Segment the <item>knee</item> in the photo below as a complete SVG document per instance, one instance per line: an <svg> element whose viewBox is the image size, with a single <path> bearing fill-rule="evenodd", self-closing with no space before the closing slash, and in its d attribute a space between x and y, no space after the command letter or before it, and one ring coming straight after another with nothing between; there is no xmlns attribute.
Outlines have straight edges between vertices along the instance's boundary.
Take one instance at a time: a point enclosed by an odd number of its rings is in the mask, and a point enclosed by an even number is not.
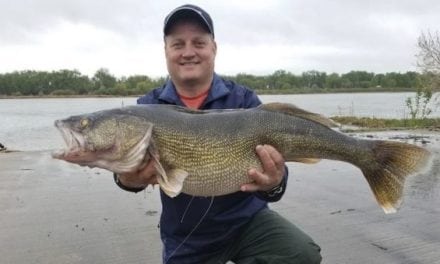
<svg viewBox="0 0 440 264"><path fill-rule="evenodd" d="M313 242L309 242L307 246L301 254L302 256L301 260L302 259L301 263L316 264L317 264L321 263L322 259L322 257L320 253L321 251L321 249L317 244Z"/></svg>

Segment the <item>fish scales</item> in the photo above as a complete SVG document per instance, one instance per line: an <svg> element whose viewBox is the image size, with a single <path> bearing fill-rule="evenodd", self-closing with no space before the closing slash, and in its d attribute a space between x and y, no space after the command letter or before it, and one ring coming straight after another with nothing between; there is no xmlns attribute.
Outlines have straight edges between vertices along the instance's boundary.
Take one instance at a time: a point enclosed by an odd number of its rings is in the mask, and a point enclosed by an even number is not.
<svg viewBox="0 0 440 264"><path fill-rule="evenodd" d="M324 155L330 159L349 159L346 153L351 151L358 140L335 133L333 137L324 136L330 129L320 124L303 120L299 118L268 111L252 109L238 112L230 111L195 115L190 112L180 112L176 114L171 108L169 113L156 113L154 122L156 134L153 138L158 146L162 164L168 169L177 168L184 168L189 174L185 181L182 191L191 195L204 196L221 195L239 191L241 184L251 182L246 173L249 168L261 169L261 165L258 157L255 152L255 145L271 144L288 158L302 157L320 158ZM177 135L180 141L177 148L169 139ZM293 126L285 126L291 123L297 124ZM295 152L288 154L292 148Z"/></svg>
<svg viewBox="0 0 440 264"><path fill-rule="evenodd" d="M242 184L250 182L247 172L251 168L261 169L261 163L255 151L257 145L271 144L282 154L286 161L315 162L319 159L330 159L348 162L360 168L367 180L378 202L386 213L393 212L400 206L404 184L406 177L419 171L429 162L430 153L423 148L405 143L386 141L357 139L331 129L331 120L288 104L272 103L249 109L196 111L176 106L158 105L139 105L104 111L69 118L56 123L69 147L65 150L53 154L54 157L82 165L105 168L120 173L136 170L144 160L147 152L147 157L160 157L156 161L159 176L158 181L163 191L173 198L181 192L198 196L209 196L222 195L238 191Z"/></svg>

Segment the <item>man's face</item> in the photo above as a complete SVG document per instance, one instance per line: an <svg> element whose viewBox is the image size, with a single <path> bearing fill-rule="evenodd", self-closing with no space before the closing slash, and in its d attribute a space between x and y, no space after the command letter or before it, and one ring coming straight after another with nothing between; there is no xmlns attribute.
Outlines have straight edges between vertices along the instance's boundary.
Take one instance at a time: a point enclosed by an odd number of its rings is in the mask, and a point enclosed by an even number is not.
<svg viewBox="0 0 440 264"><path fill-rule="evenodd" d="M165 38L165 52L168 71L173 81L178 84L189 83L187 84L202 83L211 79L214 71L214 66L216 51L216 44L212 37L202 26L195 22L182 22L175 25L171 28L169 33Z"/></svg>

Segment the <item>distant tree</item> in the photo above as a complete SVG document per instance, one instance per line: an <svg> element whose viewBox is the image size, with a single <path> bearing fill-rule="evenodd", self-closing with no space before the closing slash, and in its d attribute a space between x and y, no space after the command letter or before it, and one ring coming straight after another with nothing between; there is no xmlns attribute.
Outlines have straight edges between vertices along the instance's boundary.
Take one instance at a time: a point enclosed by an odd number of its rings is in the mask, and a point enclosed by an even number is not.
<svg viewBox="0 0 440 264"><path fill-rule="evenodd" d="M397 79L399 78L398 74L394 72L389 72L391 73L386 73L383 80L383 86L389 88L396 88L397 86Z"/></svg>
<svg viewBox="0 0 440 264"><path fill-rule="evenodd" d="M375 74L372 80L371 81L371 85L375 87L384 87L384 83L385 75L383 74Z"/></svg>
<svg viewBox="0 0 440 264"><path fill-rule="evenodd" d="M344 79L349 80L353 88L367 88L372 86L371 82L375 74L364 71L349 71L351 72L342 75L343 80Z"/></svg>
<svg viewBox="0 0 440 264"><path fill-rule="evenodd" d="M268 75L268 79L269 83L268 84L270 88L285 90L287 90L297 86L297 80L295 76L289 72L288 72L284 70L278 70L269 76Z"/></svg>
<svg viewBox="0 0 440 264"><path fill-rule="evenodd" d="M342 88L342 80L339 75L340 74L335 73L331 73L333 74L327 75L325 82L325 87L328 88L333 89Z"/></svg>
<svg viewBox="0 0 440 264"><path fill-rule="evenodd" d="M257 83L256 81L258 78L253 75L249 74L242 73L238 73L236 76L231 78L229 77L226 79L231 79L240 84L251 88L256 89L260 88L261 87L257 87Z"/></svg>
<svg viewBox="0 0 440 264"><path fill-rule="evenodd" d="M417 63L418 67L427 72L432 72L440 75L440 39L439 32L433 33L432 34L429 30L426 34L422 32L418 39L417 45L419 50L417 57Z"/></svg>
<svg viewBox="0 0 440 264"><path fill-rule="evenodd" d="M136 92L136 94L144 94L150 91L155 88L154 84L150 81L141 81L139 82L138 82L135 89L134 89Z"/></svg>
<svg viewBox="0 0 440 264"><path fill-rule="evenodd" d="M125 82L126 82L127 88L130 89L135 90L140 82L145 83L146 83L148 87L153 86L152 83L152 79L149 77L145 75L135 75L127 78Z"/></svg>
<svg viewBox="0 0 440 264"><path fill-rule="evenodd" d="M69 90L76 94L87 94L92 88L92 84L88 76L83 75L77 70L61 70L55 72L47 73L43 83L44 90L46 94L48 94L56 90Z"/></svg>
<svg viewBox="0 0 440 264"><path fill-rule="evenodd" d="M326 74L325 72L321 72L314 70L310 70L312 71L303 72L302 77L303 86L307 88L324 88L326 79Z"/></svg>
<svg viewBox="0 0 440 264"><path fill-rule="evenodd" d="M401 87L410 88L418 87L417 86L417 81L419 77L420 74L414 71L409 71L402 75L402 82Z"/></svg>
<svg viewBox="0 0 440 264"><path fill-rule="evenodd" d="M92 79L93 83L94 83L94 87L96 90L101 89L108 89L113 88L115 87L117 83L117 79L111 74L110 74L109 70L105 68L100 68L94 75Z"/></svg>
<svg viewBox="0 0 440 264"><path fill-rule="evenodd" d="M407 98L406 103L410 111L412 120L418 117L422 118L426 118L432 111L429 105L432 98L436 106L440 105L439 96L433 97L433 92L440 90L440 37L438 32L434 33L428 32L426 33L422 32L417 41L418 51L416 56L417 60L417 65L422 72L422 76L418 79L419 83L415 96Z"/></svg>
<svg viewBox="0 0 440 264"><path fill-rule="evenodd" d="M440 36L437 30L434 34L429 31L427 33L423 33L419 36L418 40L418 44L419 52L417 55L417 66L421 69L425 79L424 83L427 88L432 90L432 92L440 91ZM438 106L440 104L439 95L438 93L437 96L434 100L436 101Z"/></svg>

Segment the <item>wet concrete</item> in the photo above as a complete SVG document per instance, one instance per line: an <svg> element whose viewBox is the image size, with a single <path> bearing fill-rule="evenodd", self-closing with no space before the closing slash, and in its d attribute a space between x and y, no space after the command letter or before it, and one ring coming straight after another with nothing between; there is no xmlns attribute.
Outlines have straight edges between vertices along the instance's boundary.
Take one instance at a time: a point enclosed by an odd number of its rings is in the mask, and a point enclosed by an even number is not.
<svg viewBox="0 0 440 264"><path fill-rule="evenodd" d="M134 194L122 191L114 184L111 173L98 169L90 169L52 159L49 152L13 152L0 154L0 263L160 263L161 247L158 224L161 207L157 189ZM377 205L361 172L350 164L332 161L323 161L315 165L288 164L292 174L285 197L279 202L272 204L272 208L280 213L311 235L322 248L323 263L440 263L440 187L439 181L440 161L439 134L420 132L428 143L416 142L429 148L436 156L431 170L410 179L403 206L396 214L386 215ZM358 134L362 137L385 138L400 136L399 140L411 141L410 133L402 132Z"/></svg>

